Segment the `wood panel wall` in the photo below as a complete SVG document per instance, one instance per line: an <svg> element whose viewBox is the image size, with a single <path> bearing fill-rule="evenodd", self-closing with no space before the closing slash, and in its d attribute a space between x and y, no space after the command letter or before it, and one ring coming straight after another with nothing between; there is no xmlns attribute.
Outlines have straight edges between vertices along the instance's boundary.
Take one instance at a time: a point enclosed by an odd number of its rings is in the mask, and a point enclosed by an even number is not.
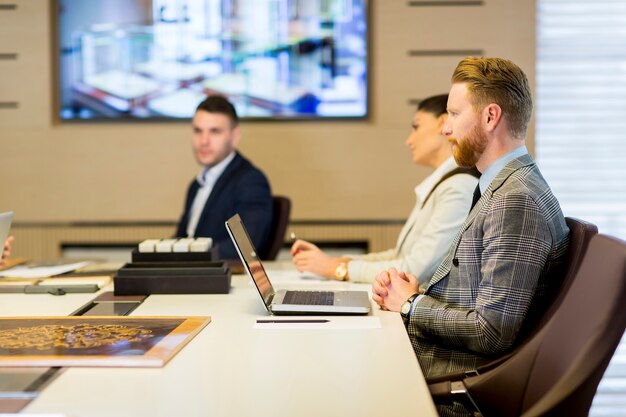
<svg viewBox="0 0 626 417"><path fill-rule="evenodd" d="M370 6L370 117L364 121L244 123L241 151L267 173L275 193L291 197L293 205L292 218L296 221L316 220L321 231L337 228L336 236L349 232L338 225L343 221L363 221L363 233L371 233L366 226L376 222L394 234L413 206L415 185L430 172L413 164L405 145L415 104L420 98L449 91L449 78L457 62L468 53L507 57L522 66L534 84L535 46L535 2L510 0L487 1L422 1L372 0ZM90 222L89 232L95 242L110 240L105 222L122 222L134 231L143 230L142 222L174 223L181 212L185 187L198 170L191 152L191 131L188 122L156 123L104 123L76 124L60 123L55 113L55 65L57 53L54 49L53 4L52 0L0 1L0 210L15 210L16 254L28 256L53 252L57 249L35 251L22 242L26 233L35 236L56 225L73 228L79 222ZM396 238L379 240L372 231L371 248L382 249ZM307 228L308 237L318 236L316 231ZM144 232L132 234L138 240ZM59 245L59 240L45 245ZM43 225L39 231L33 224Z"/></svg>

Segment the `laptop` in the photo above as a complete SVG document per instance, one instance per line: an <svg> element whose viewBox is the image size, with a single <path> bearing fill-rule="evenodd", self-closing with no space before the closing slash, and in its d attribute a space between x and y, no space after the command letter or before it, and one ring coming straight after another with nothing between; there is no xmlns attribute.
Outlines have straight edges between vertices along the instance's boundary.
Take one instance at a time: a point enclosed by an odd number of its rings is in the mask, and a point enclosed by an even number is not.
<svg viewBox="0 0 626 417"><path fill-rule="evenodd" d="M275 315L328 314L336 315L341 314L366 314L370 312L371 306L368 293L364 291L303 291L281 290L275 291L257 254L252 242L239 215L236 214L224 223L243 264L248 274L254 282L257 289L268 312Z"/></svg>
<svg viewBox="0 0 626 417"><path fill-rule="evenodd" d="M13 216L13 212L6 212L4 213L0 213L0 257L4 249L4 246L6 239L8 236Z"/></svg>

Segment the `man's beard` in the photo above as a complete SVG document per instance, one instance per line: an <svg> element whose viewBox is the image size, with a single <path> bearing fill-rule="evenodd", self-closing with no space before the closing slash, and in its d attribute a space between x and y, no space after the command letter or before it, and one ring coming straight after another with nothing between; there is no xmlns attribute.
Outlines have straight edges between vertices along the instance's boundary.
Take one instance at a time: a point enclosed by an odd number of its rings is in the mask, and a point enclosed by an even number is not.
<svg viewBox="0 0 626 417"><path fill-rule="evenodd" d="M477 124L460 142L453 138L448 139L450 142L456 145L453 149L453 155L456 162L459 166L469 168L474 167L482 155L487 145L487 139L484 133Z"/></svg>

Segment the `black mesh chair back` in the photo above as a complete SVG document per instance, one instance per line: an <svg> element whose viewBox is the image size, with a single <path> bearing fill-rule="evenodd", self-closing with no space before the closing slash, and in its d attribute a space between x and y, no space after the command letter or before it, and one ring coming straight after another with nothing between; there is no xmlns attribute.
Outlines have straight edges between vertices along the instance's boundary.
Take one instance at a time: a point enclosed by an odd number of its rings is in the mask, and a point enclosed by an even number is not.
<svg viewBox="0 0 626 417"><path fill-rule="evenodd" d="M273 216L270 234L264 253L261 253L261 259L269 261L275 260L284 243L285 234L290 220L291 202L289 198L282 196L273 196Z"/></svg>

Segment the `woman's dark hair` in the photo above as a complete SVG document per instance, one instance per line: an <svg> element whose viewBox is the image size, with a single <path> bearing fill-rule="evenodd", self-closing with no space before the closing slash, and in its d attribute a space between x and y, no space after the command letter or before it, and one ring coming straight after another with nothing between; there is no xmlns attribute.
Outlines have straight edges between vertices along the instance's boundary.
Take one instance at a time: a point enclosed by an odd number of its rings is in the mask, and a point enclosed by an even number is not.
<svg viewBox="0 0 626 417"><path fill-rule="evenodd" d="M429 97L423 100L419 103L417 107L417 111L421 111L433 114L436 118L443 114L447 113L447 108L448 94L443 94Z"/></svg>

